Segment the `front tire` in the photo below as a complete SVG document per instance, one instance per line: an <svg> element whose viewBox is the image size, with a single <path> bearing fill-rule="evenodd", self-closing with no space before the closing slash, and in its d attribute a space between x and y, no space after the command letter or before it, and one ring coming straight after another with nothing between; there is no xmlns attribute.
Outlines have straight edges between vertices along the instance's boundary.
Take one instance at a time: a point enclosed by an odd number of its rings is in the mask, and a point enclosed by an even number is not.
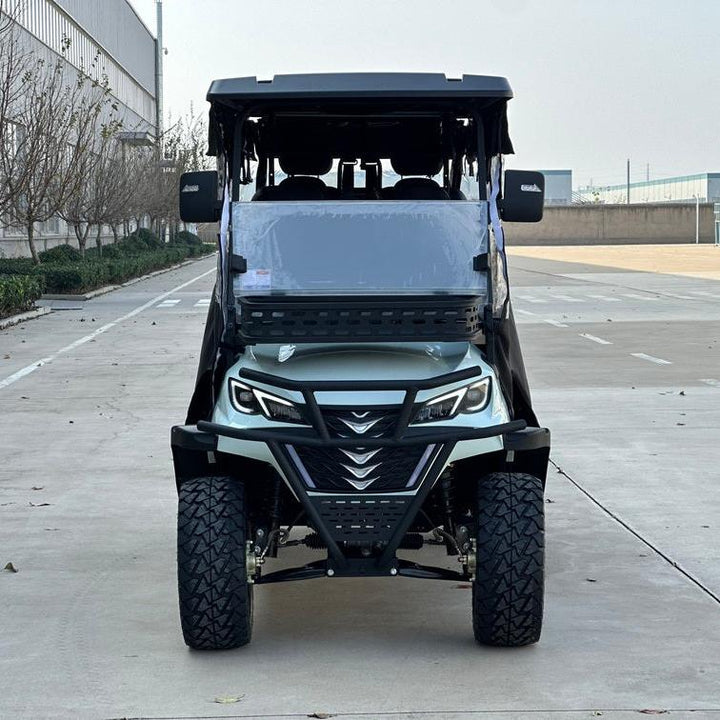
<svg viewBox="0 0 720 720"><path fill-rule="evenodd" d="M504 647L524 646L538 641L541 634L543 611L544 581L544 512L543 489L541 480L527 473L491 473L478 483L476 518L476 575L472 588L473 627L475 638L480 644Z"/></svg>
<svg viewBox="0 0 720 720"><path fill-rule="evenodd" d="M179 492L177 550L178 580L181 625L185 642L189 647L202 650L231 649L247 644L251 640L253 613L252 584L248 583L246 568L246 549L247 527L244 484L229 477L202 477L183 483Z"/></svg>

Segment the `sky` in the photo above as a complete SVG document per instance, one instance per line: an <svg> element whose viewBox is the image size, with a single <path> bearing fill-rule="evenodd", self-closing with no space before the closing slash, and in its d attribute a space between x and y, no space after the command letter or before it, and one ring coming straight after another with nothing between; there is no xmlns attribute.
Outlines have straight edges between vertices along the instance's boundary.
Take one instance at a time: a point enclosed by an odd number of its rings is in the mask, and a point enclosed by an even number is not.
<svg viewBox="0 0 720 720"><path fill-rule="evenodd" d="M632 181L703 172L720 172L720 0L285 0L164 0L164 85L166 114L176 117L189 111L206 112L205 95L212 79L255 75L267 79L280 72L408 71L502 75L509 79L516 96L509 103L510 130L516 153L507 166L526 169L573 169L573 185L625 183L626 161L630 158ZM155 0L130 0L150 29L155 32Z"/></svg>

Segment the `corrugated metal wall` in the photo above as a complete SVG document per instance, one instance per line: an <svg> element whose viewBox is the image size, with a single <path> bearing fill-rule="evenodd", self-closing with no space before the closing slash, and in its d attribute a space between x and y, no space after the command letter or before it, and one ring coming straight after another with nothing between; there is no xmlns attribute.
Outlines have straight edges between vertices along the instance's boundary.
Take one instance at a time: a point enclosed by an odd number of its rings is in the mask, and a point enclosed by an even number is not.
<svg viewBox="0 0 720 720"><path fill-rule="evenodd" d="M66 11L91 35L154 97L155 93L155 44L153 36L135 13L126 0L55 0L56 4Z"/></svg>

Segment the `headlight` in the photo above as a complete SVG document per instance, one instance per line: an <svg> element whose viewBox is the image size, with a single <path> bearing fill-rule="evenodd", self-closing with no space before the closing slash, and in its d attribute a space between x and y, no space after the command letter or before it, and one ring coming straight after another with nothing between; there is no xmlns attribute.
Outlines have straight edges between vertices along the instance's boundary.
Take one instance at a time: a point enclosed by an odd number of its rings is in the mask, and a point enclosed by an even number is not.
<svg viewBox="0 0 720 720"><path fill-rule="evenodd" d="M483 410L488 404L490 398L491 378L487 377L469 386L466 394L461 405L460 411L464 413L474 413Z"/></svg>
<svg viewBox="0 0 720 720"><path fill-rule="evenodd" d="M439 421L452 418L459 413L472 413L479 412L487 406L490 396L491 378L487 377L475 383L429 400L417 412L412 422L416 424Z"/></svg>
<svg viewBox="0 0 720 720"><path fill-rule="evenodd" d="M237 411L246 414L263 414L269 419L284 422L306 424L301 412L291 401L273 395L264 391L251 387L231 378L229 382L229 392L232 405Z"/></svg>

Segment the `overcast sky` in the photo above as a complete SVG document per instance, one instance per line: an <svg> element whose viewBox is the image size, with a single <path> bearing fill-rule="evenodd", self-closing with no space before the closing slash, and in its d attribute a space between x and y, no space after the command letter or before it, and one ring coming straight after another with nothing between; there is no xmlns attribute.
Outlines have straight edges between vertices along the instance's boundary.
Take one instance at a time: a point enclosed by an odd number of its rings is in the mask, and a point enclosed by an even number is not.
<svg viewBox="0 0 720 720"><path fill-rule="evenodd" d="M575 184L624 182L626 158L631 158L633 180L644 180L648 163L651 178L720 170L720 0L301 0L164 0L165 90L166 110L176 117L190 108L206 111L205 94L212 78L256 75L267 79L276 73L359 71L433 71L455 76L468 73L508 76L516 95L510 103L510 128L517 154L509 164L529 169L573 169ZM155 32L155 0L131 0L149 27Z"/></svg>

